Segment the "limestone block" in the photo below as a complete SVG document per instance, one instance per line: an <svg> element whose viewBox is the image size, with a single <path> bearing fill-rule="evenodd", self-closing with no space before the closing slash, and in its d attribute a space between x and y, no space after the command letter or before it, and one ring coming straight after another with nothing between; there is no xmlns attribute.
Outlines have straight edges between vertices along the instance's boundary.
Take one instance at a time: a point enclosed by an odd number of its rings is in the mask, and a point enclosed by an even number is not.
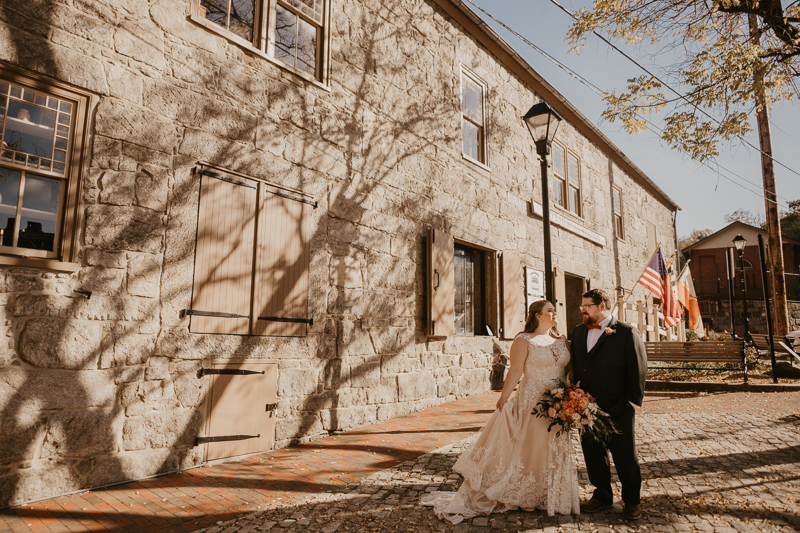
<svg viewBox="0 0 800 533"><path fill-rule="evenodd" d="M326 360L323 372L323 378L324 388L337 390L345 385L349 377L349 366L343 363L342 359L334 359Z"/></svg>
<svg viewBox="0 0 800 533"><path fill-rule="evenodd" d="M488 390L490 386L489 373L489 369L483 368L478 369L466 370L455 379L456 387L456 394L463 395L471 395Z"/></svg>
<svg viewBox="0 0 800 533"><path fill-rule="evenodd" d="M100 370L82 372L58 370L29 370L16 367L0 367L0 408L6 411L10 409L18 411L39 409L43 410L80 409L113 405L116 399L117 388L114 382L114 372ZM58 395L52 392L58 390Z"/></svg>
<svg viewBox="0 0 800 533"><path fill-rule="evenodd" d="M133 295L155 297L158 295L159 283L161 275L161 262L158 256L147 254L140 254L128 253L127 270L127 292Z"/></svg>
<svg viewBox="0 0 800 533"><path fill-rule="evenodd" d="M105 62L106 71L109 87L109 93L111 96L130 101L138 105L142 105L142 93L143 83L141 77L119 65Z"/></svg>
<svg viewBox="0 0 800 533"><path fill-rule="evenodd" d="M117 444L121 431L123 419L121 413L102 410L98 411L68 412L54 413L49 416L47 432L40 454L42 458L57 457L90 457L116 451Z"/></svg>
<svg viewBox="0 0 800 533"><path fill-rule="evenodd" d="M87 477L87 485L95 487L130 479L139 479L157 474L176 470L180 464L180 455L172 450L168 449L155 449L117 454L100 459Z"/></svg>
<svg viewBox="0 0 800 533"><path fill-rule="evenodd" d="M138 107L118 99L103 98L97 108L95 132L100 135L151 148L162 152L171 153L179 139L179 132L174 123L169 119L144 108Z"/></svg>
<svg viewBox="0 0 800 533"><path fill-rule="evenodd" d="M182 406L186 408L195 407L201 403L205 397L205 383L203 379L198 377L197 372L181 374L176 376L173 375L173 380L175 395Z"/></svg>
<svg viewBox="0 0 800 533"><path fill-rule="evenodd" d="M99 350L103 335L101 324L88 322L71 322L42 318L35 318L27 322L20 336L19 349L21 358L35 367L61 369L96 369L98 365Z"/></svg>
<svg viewBox="0 0 800 533"><path fill-rule="evenodd" d="M297 438L303 436L311 436L321 434L324 430L321 421L318 415L309 415L300 417L276 420L275 437L276 442Z"/></svg>
<svg viewBox="0 0 800 533"><path fill-rule="evenodd" d="M338 349L341 357L348 357L358 355L373 355L375 352L369 332L359 327L359 322L342 321L337 323L338 335Z"/></svg>
<svg viewBox="0 0 800 533"><path fill-rule="evenodd" d="M151 66L160 71L164 70L167 64L164 54L164 33L153 24L144 20L129 20L122 23L117 29L114 35L114 43L116 52Z"/></svg>
<svg viewBox="0 0 800 533"><path fill-rule="evenodd" d="M18 470L13 474L0 478L0 506L10 505L43 498L49 496L70 492L83 488L83 484L80 478L69 465L45 463L43 468L31 468Z"/></svg>
<svg viewBox="0 0 800 533"><path fill-rule="evenodd" d="M398 401L398 388L396 376L383 376L380 381L380 385L366 389L366 403L371 404L390 404Z"/></svg>
<svg viewBox="0 0 800 533"><path fill-rule="evenodd" d="M0 464L4 464L14 462L33 459L36 449L44 434L45 426L41 416L38 412L22 412L12 413L5 411L3 416L0 420L0 434L4 436L0 440Z"/></svg>
<svg viewBox="0 0 800 533"><path fill-rule="evenodd" d="M400 374L397 376L399 393L398 400L402 402L434 397L436 389L436 384L434 379L429 373L423 372L414 373Z"/></svg>
<svg viewBox="0 0 800 533"><path fill-rule="evenodd" d="M330 263L330 283L335 286L355 289L362 288L363 284L362 277L362 263L359 259L346 256L332 256Z"/></svg>
<svg viewBox="0 0 800 533"><path fill-rule="evenodd" d="M93 248L87 248L84 252L84 256L88 264L92 266L100 266L108 268L122 269L126 267L126 254L123 252L109 252L101 249Z"/></svg>
<svg viewBox="0 0 800 533"><path fill-rule="evenodd" d="M377 408L374 406L360 406L362 407L339 408L322 411L320 414L322 425L325 430L332 431L351 428L365 425L373 423L377 420Z"/></svg>
<svg viewBox="0 0 800 533"><path fill-rule="evenodd" d="M101 267L84 267L79 271L78 278L81 289L90 291L94 293L117 294L121 291L125 276L124 271L117 269Z"/></svg>
<svg viewBox="0 0 800 533"><path fill-rule="evenodd" d="M224 139L198 129L187 128L179 149L180 154L185 155L235 169L242 163L253 157L251 147L243 143Z"/></svg>
<svg viewBox="0 0 800 533"><path fill-rule="evenodd" d="M454 384L452 378L448 377L437 382L437 396L441 398L453 394L455 391Z"/></svg>
<svg viewBox="0 0 800 533"><path fill-rule="evenodd" d="M44 289L44 283L41 277L28 275L16 272L11 272L2 277L2 292L23 292L40 291Z"/></svg>
<svg viewBox="0 0 800 533"><path fill-rule="evenodd" d="M151 448L169 448L177 446L191 446L200 429L202 416L197 412L192 410L180 410L169 412L154 412L143 416L126 419L123 428L123 449L127 451Z"/></svg>
<svg viewBox="0 0 800 533"><path fill-rule="evenodd" d="M149 322L154 320L156 316L156 310L155 301L138 298L116 298L100 296L93 296L90 300L83 297L72 297L38 294L23 294L16 297L13 307L14 317L30 316L67 318L71 319Z"/></svg>
<svg viewBox="0 0 800 533"><path fill-rule="evenodd" d="M401 290L413 290L414 282L417 271L417 265L409 261L390 256L384 256L381 254L375 254L368 258L367 273L365 279L370 287L380 287Z"/></svg>
<svg viewBox="0 0 800 533"><path fill-rule="evenodd" d="M327 312L334 315L340 315L344 314L351 315L360 316L364 314L364 309L367 303L364 299L364 292L360 289L330 288L327 294Z"/></svg>
<svg viewBox="0 0 800 533"><path fill-rule="evenodd" d="M138 169L135 176L135 197L137 205L161 212L166 211L168 185L169 173L168 169L153 165L139 165Z"/></svg>
<svg viewBox="0 0 800 533"><path fill-rule="evenodd" d="M285 136L279 128L278 123L274 120L259 118L255 135L255 145L257 149L270 153L276 156L282 156L285 146Z"/></svg>
<svg viewBox="0 0 800 533"><path fill-rule="evenodd" d="M317 392L318 381L317 370L313 369L280 369L278 377L278 398L303 397Z"/></svg>
<svg viewBox="0 0 800 533"><path fill-rule="evenodd" d="M383 373L404 373L417 372L422 370L422 365L418 356L414 355L411 356L406 354L392 354L382 356L381 363Z"/></svg>
<svg viewBox="0 0 800 533"><path fill-rule="evenodd" d="M145 379L149 381L154 381L165 380L170 378L168 367L164 366L160 366L148 365L146 369Z"/></svg>
<svg viewBox="0 0 800 533"><path fill-rule="evenodd" d="M94 245L105 249L137 251L153 254L161 252L164 229L164 224L161 213L138 207L115 207L102 205L87 206L86 230L85 237L87 245Z"/></svg>
<svg viewBox="0 0 800 533"><path fill-rule="evenodd" d="M132 172L121 172L109 170L104 172L99 179L100 193L99 197L101 202L108 204L126 206L132 205L135 193L135 174Z"/></svg>
<svg viewBox="0 0 800 533"><path fill-rule="evenodd" d="M413 402L403 402L399 403L395 403L384 405L379 405L377 411L377 421L384 421L406 415L415 411L415 407Z"/></svg>
<svg viewBox="0 0 800 533"><path fill-rule="evenodd" d="M368 388L377 386L380 384L381 366L379 362L374 363L365 363L353 365L350 365L350 386Z"/></svg>

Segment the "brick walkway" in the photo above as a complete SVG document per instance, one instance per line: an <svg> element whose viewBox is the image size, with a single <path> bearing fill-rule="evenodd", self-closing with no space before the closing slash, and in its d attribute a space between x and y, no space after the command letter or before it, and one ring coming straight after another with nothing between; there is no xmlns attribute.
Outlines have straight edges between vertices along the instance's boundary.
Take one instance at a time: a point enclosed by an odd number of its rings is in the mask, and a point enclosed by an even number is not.
<svg viewBox="0 0 800 533"><path fill-rule="evenodd" d="M649 393L638 423L640 453L645 483L643 491L644 517L632 524L621 519L619 504L612 510L594 515L549 518L543 513L515 512L478 517L454 527L437 520L429 509L418 507L419 495L430 490L457 490L461 478L450 470L466 440L489 416L497 393L489 393L293 448L260 455L238 463L228 463L75 496L54 499L0 513L0 531L182 531L206 529L207 533L389 531L453 531L460 533L537 530L554 531L693 531L723 533L796 530L800 525L800 393L725 393L721 394ZM581 456L576 447L582 490L589 488Z"/></svg>

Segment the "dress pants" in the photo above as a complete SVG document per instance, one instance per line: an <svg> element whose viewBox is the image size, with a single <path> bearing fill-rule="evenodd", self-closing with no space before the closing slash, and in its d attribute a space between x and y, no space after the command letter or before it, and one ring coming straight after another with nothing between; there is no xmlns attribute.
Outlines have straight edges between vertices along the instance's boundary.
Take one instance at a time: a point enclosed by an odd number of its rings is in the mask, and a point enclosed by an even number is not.
<svg viewBox="0 0 800 533"><path fill-rule="evenodd" d="M607 504L613 503L613 494L611 486L611 474L608 453L610 451L622 486L622 496L623 502L629 505L636 505L640 504L641 480L641 472L636 451L635 438L635 410L629 403L622 418L613 420L620 433L612 435L606 442L601 442L584 433L581 439L582 448L590 482L596 488L593 497Z"/></svg>

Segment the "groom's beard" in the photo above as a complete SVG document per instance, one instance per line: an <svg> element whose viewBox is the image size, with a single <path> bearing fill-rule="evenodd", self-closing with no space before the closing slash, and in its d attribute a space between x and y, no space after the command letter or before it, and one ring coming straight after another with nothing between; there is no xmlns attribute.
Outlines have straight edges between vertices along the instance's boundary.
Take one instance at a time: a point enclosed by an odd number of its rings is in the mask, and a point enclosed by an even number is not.
<svg viewBox="0 0 800 533"><path fill-rule="evenodd" d="M602 320L598 321L590 317L587 313L583 313L582 316L583 322L587 325L594 325L600 322Z"/></svg>

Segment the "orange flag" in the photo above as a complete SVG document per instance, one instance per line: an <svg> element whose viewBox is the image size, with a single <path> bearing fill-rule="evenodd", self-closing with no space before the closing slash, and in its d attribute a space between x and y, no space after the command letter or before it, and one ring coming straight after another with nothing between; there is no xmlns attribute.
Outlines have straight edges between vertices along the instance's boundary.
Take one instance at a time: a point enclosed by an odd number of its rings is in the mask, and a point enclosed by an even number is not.
<svg viewBox="0 0 800 533"><path fill-rule="evenodd" d="M689 328L695 331L701 338L705 337L705 333L700 312L698 300L693 283L689 266L687 265L680 274L676 286L678 298L682 305L687 309L689 318Z"/></svg>

